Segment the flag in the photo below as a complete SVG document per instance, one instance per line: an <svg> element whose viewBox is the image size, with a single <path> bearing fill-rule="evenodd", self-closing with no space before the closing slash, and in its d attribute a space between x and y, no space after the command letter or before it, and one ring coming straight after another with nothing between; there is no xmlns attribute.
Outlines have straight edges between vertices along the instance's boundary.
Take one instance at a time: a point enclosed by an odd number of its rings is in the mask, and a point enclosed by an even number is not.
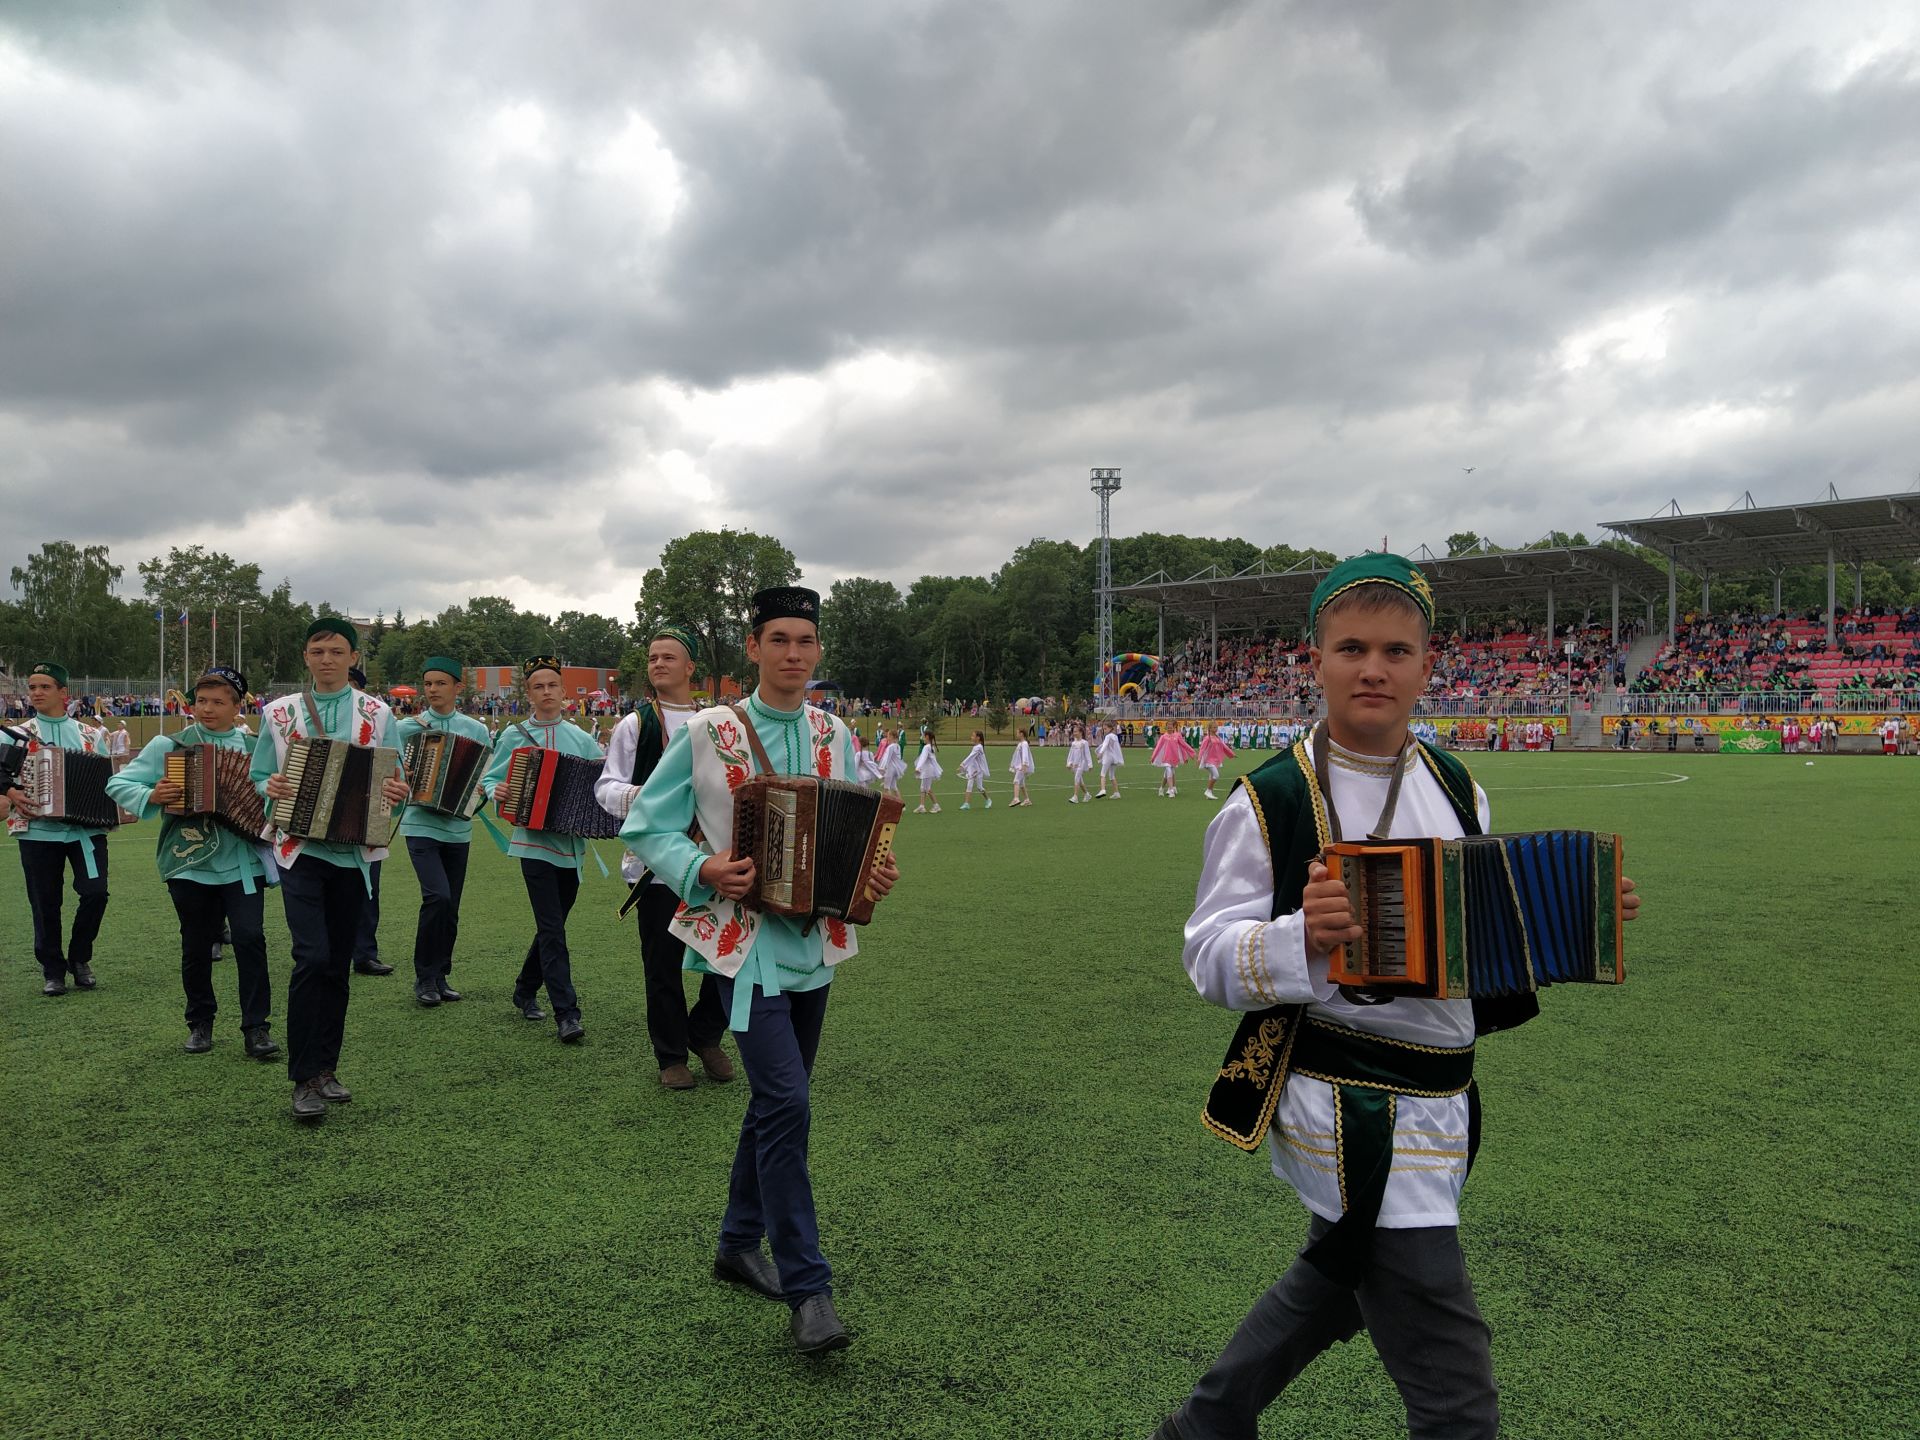
<svg viewBox="0 0 1920 1440"><path fill-rule="evenodd" d="M153 617L158 621L164 621L164 608L157 608L153 613Z"/></svg>
<svg viewBox="0 0 1920 1440"><path fill-rule="evenodd" d="M187 611L183 609L180 613L177 622L184 626L188 623L189 616Z"/></svg>

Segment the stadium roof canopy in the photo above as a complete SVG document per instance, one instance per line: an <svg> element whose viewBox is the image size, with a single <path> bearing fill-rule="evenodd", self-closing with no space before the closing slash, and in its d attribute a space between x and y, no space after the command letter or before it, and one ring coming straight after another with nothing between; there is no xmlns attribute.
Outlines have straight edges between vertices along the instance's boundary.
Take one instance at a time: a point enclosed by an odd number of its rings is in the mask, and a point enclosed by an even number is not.
<svg viewBox="0 0 1920 1440"><path fill-rule="evenodd" d="M1666 593L1667 574L1625 550L1599 546L1504 551L1483 549L1443 558L1423 546L1412 557L1433 586L1437 607L1444 611L1493 609L1528 604L1611 600L1617 583L1620 593L1650 602ZM1162 572L1110 591L1116 603L1144 604L1230 630L1271 628L1290 623L1304 624L1312 592L1331 567L1309 560L1279 571L1261 561L1234 573L1215 566L1178 580Z"/></svg>
<svg viewBox="0 0 1920 1440"><path fill-rule="evenodd" d="M1607 528L1635 542L1668 555L1680 567L1702 575L1760 572L1776 574L1789 567L1834 562L1857 568L1870 561L1913 560L1920 556L1920 493L1843 500L1837 497L1812 503L1767 507L1756 506L1748 494L1740 505L1724 511L1688 515L1680 512L1677 501L1661 514L1644 519L1603 522Z"/></svg>

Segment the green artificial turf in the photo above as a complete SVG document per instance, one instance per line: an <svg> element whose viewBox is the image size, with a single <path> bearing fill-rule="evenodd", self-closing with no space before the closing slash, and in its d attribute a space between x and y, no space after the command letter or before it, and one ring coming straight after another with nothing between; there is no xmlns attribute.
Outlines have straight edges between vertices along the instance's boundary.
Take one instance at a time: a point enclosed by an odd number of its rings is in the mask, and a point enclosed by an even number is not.
<svg viewBox="0 0 1920 1440"><path fill-rule="evenodd" d="M404 855L387 867L382 949L401 973L355 981L340 1072L356 1098L315 1131L291 1123L284 1069L241 1058L230 963L215 967L224 1012L211 1056L184 1056L174 917L151 864L152 827L117 832L97 992L41 999L18 868L0 865L4 1000L0 1433L9 1437L1144 1436L1183 1395L1297 1244L1305 1214L1265 1164L1205 1135L1196 1113L1234 1022L1196 999L1178 960L1203 827L1214 811L1189 767L1177 801L1155 799L1144 751L1132 752L1122 801L1066 806L1061 751L1044 749L1033 808L962 812L951 761L940 816L908 816L898 846L905 879L835 986L814 1088L813 1181L851 1351L809 1362L789 1353L783 1308L713 1282L708 1273L745 1083L669 1095L655 1083L634 932L613 919L620 886L591 867L570 932L589 1041L573 1050L511 1012L506 998L531 926L517 871L477 844L455 980L469 999L428 1013L411 1005L408 970L416 890ZM1541 1021L1481 1046L1487 1137L1464 1204L1464 1240L1493 1341L1508 1434L1520 1437L1874 1437L1910 1433L1920 1405L1913 1148L1920 1088L1920 992L1914 965L1920 764L1905 760L1563 754L1469 757L1503 828L1617 828L1649 908L1630 936L1628 985L1551 991ZM1364 1338L1323 1356L1267 1415L1271 1436L1376 1437L1405 1433L1396 1395ZM277 897L267 903L277 1010L283 1010L289 955Z"/></svg>

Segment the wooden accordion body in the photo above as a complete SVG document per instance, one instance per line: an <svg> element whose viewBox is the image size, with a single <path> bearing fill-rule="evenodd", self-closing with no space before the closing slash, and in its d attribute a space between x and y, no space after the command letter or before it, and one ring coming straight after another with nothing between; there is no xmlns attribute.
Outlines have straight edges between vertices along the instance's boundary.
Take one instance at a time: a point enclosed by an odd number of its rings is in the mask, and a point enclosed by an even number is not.
<svg viewBox="0 0 1920 1440"><path fill-rule="evenodd" d="M295 790L292 798L272 802L269 813L274 826L291 837L383 849L389 844L394 826L393 806L385 794L384 781L396 775L400 754L395 748L358 746L342 740L316 738L289 740L281 774Z"/></svg>
<svg viewBox="0 0 1920 1440"><path fill-rule="evenodd" d="M1620 983L1626 978L1619 890L1624 847L1618 835L1580 831L1545 831L1445 839L1429 838L1335 843L1327 848L1329 877L1344 882L1361 938L1333 952L1328 978L1335 984L1391 994L1460 998L1517 995L1554 983Z"/></svg>
<svg viewBox="0 0 1920 1440"><path fill-rule="evenodd" d="M164 807L166 813L185 816L207 815L250 841L260 841L267 829L266 808L250 777L251 760L247 752L207 743L176 747L164 757L163 779L182 786L183 800Z"/></svg>
<svg viewBox="0 0 1920 1440"><path fill-rule="evenodd" d="M527 829L590 838L617 837L623 821L600 806L593 792L604 770L604 760L569 755L542 747L521 747L511 753L505 779L496 789L494 805L502 818Z"/></svg>
<svg viewBox="0 0 1920 1440"><path fill-rule="evenodd" d="M831 918L862 925L870 922L878 898L866 882L873 868L892 852L893 839L903 811L902 802L850 781L759 773L735 788L732 854L753 859L756 879L744 902L756 911L805 919Z"/></svg>
<svg viewBox="0 0 1920 1440"><path fill-rule="evenodd" d="M65 823L90 829L114 828L120 823L120 810L105 788L114 771L109 756L43 745L24 757L17 782L35 809L34 819Z"/></svg>
<svg viewBox="0 0 1920 1440"><path fill-rule="evenodd" d="M403 765L411 793L411 802L429 810L470 820L486 800L481 784L491 753L487 746L466 737L439 730L420 730L406 742Z"/></svg>

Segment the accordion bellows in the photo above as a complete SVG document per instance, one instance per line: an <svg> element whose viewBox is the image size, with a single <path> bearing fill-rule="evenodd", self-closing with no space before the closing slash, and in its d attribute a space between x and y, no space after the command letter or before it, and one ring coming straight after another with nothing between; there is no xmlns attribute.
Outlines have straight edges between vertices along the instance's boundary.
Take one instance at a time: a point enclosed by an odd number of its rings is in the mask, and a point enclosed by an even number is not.
<svg viewBox="0 0 1920 1440"><path fill-rule="evenodd" d="M425 809L470 820L486 799L480 784L491 754L489 748L469 738L437 730L420 730L406 742L403 764L413 803Z"/></svg>
<svg viewBox="0 0 1920 1440"><path fill-rule="evenodd" d="M1328 974L1333 983L1367 990L1448 998L1520 995L1553 983L1621 983L1625 974L1619 892L1623 847L1618 835L1579 831L1545 831L1460 838L1340 842L1327 847L1329 877L1344 882L1361 938L1334 952Z"/></svg>
<svg viewBox="0 0 1920 1440"><path fill-rule="evenodd" d="M744 903L760 912L805 919L830 918L863 925L869 922L878 898L865 883L873 868L891 853L894 835L904 809L901 801L852 782L801 776L762 774L749 778L734 790L733 855L753 858L756 877Z"/></svg>
<svg viewBox="0 0 1920 1440"><path fill-rule="evenodd" d="M119 807L107 794L106 785L113 773L110 757L44 745L28 754L22 763L18 783L33 805L36 819L70 824L90 829L114 828L119 824Z"/></svg>
<svg viewBox="0 0 1920 1440"><path fill-rule="evenodd" d="M604 770L604 759L589 759L539 747L521 747L511 753L505 778L497 787L494 798L497 812L510 823L527 829L588 838L610 838L618 835L623 821L600 806L593 791Z"/></svg>
<svg viewBox="0 0 1920 1440"><path fill-rule="evenodd" d="M291 798L273 802L269 811L273 826L291 837L383 849L389 844L393 828L393 806L386 796L383 782L397 773L399 754L395 748L358 746L345 741L315 738L289 740L281 774L295 790Z"/></svg>
<svg viewBox="0 0 1920 1440"><path fill-rule="evenodd" d="M259 841L267 830L266 809L250 777L251 758L246 751L229 749L211 744L181 746L168 753L163 760L163 779L182 786L183 800L165 807L166 813L185 816L208 815L249 841Z"/></svg>

